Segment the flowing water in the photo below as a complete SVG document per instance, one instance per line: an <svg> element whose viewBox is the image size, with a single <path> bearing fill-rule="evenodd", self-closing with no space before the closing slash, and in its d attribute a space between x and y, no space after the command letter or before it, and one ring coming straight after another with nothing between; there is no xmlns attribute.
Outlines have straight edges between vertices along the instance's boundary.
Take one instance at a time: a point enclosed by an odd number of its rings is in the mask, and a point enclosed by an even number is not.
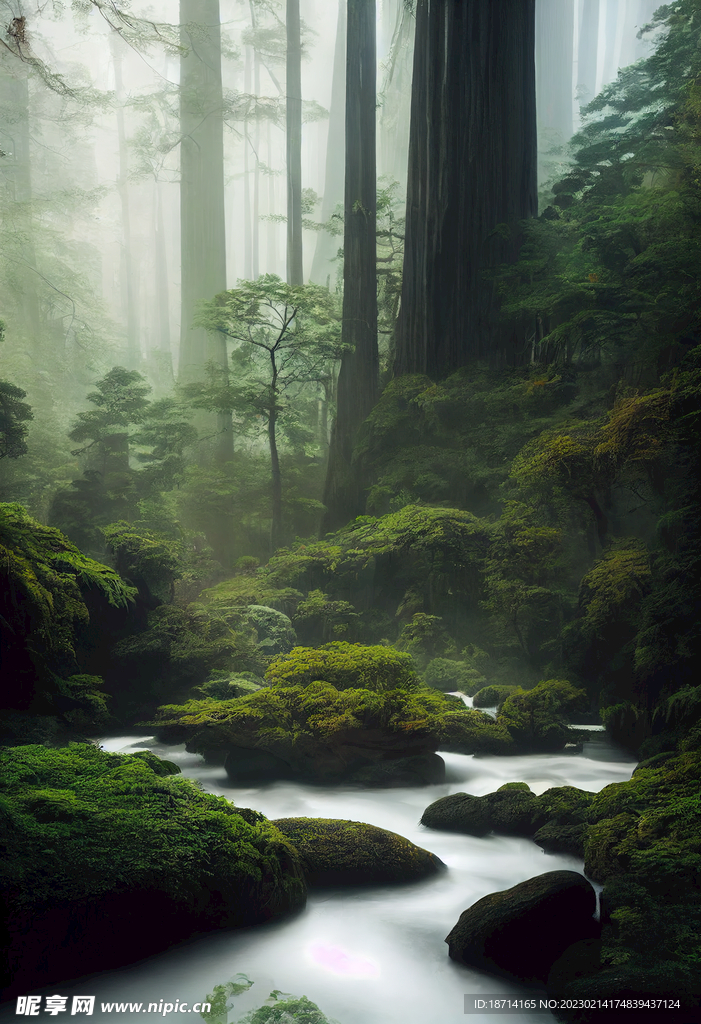
<svg viewBox="0 0 701 1024"><path fill-rule="evenodd" d="M431 831L417 824L426 805L442 796L463 790L481 796L510 781L524 781L538 794L553 786L571 785L592 791L629 778L635 763L612 747L603 736L593 734L579 754L484 757L444 754L447 776L444 785L378 791L339 787L327 789L287 782L247 788L232 787L222 767L207 766L199 756L137 736L112 737L101 744L107 750L129 752L146 748L178 764L186 776L200 781L207 791L226 797L238 805L256 808L272 819L291 816L342 818L366 822L394 831L439 855L449 870L420 884L311 892L306 909L292 919L251 929L214 933L123 969L53 986L48 994L97 996L92 1020L128 1024L158 1019L200 1021L199 1014L102 1011L102 1002L185 1003L190 1006L241 972L254 982L251 989L235 1000L229 1021L262 1004L273 989L312 999L326 1015L342 1024L460 1024L465 1021L464 995L528 997L526 990L451 962L444 939L464 909L489 892L505 889L544 871L566 868L582 871L582 862L563 855L546 855L530 840L496 836L480 838ZM554 1020L547 1011L542 1014L509 1013L509 1024ZM0 1014L0 1021L17 1021L14 1003ZM466 1019L494 1023L505 1018L479 1014Z"/></svg>

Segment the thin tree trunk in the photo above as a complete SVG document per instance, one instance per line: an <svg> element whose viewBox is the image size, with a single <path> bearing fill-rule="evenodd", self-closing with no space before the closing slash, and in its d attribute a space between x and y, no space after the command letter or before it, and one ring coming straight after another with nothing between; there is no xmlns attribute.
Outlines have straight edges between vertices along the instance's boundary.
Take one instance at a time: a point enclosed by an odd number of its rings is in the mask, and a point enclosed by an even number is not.
<svg viewBox="0 0 701 1024"><path fill-rule="evenodd" d="M251 270L253 280L257 280L260 275L260 159L261 131L260 118L256 115L254 131L253 146L255 163L254 168L252 216ZM254 84L253 88L256 98L260 97L261 91L261 61L256 48L253 55L254 66L253 71ZM255 6L250 2L252 26L255 32L256 27Z"/></svg>
<svg viewBox="0 0 701 1024"><path fill-rule="evenodd" d="M266 131L266 142L268 165L268 215L274 215L276 211L275 178L272 167L273 163L273 152L270 121L268 119ZM278 226L276 222L271 220L268 224L267 235L267 272L272 273L277 273L278 255Z"/></svg>
<svg viewBox="0 0 701 1024"><path fill-rule="evenodd" d="M378 375L376 239L376 19L375 0L348 0L346 108L344 268L342 340L347 349L343 355L338 383L337 414L331 444L324 499L327 510L322 527L325 532L336 529L363 511L364 503L358 466L352 462L353 449L359 428L372 409L377 399Z"/></svg>
<svg viewBox="0 0 701 1024"><path fill-rule="evenodd" d="M323 196L321 210L322 222L329 222L336 207L343 202L344 190L344 160L345 138L344 132L345 110L346 38L346 0L339 0L328 130ZM322 285L326 284L332 272L331 260L335 257L339 246L337 237L325 231L318 231L311 273L311 280Z"/></svg>
<svg viewBox="0 0 701 1024"><path fill-rule="evenodd" d="M170 301L168 271L168 260L163 211L163 200L160 182L154 181L154 204L156 212L155 225L155 272L156 294L157 324L157 346L159 350L167 360L167 364L170 369L169 377L172 381L173 375L173 363L171 345L170 314Z"/></svg>
<svg viewBox="0 0 701 1024"><path fill-rule="evenodd" d="M507 331L499 322L494 286L485 278L485 272L516 260L520 246L519 222L537 213L534 39L535 0L473 0L469 3L446 3L441 0L418 0L415 44L404 269L394 372L442 375L478 358L498 365L520 363L528 359L528 327L524 324Z"/></svg>
<svg viewBox="0 0 701 1024"><path fill-rule="evenodd" d="M130 193L128 181L128 151L124 119L124 92L122 74L122 41L112 31L109 35L114 70L119 161L117 188L121 204L122 236L121 265L122 298L127 334L127 351L126 360L128 368L136 369L139 365L142 356L139 336L138 295L138 282L134 256L131 224Z"/></svg>
<svg viewBox="0 0 701 1024"><path fill-rule="evenodd" d="M301 37L299 0L287 0L286 11L287 53L286 76L286 140L287 162L287 282L294 286L303 284L302 207L302 174L301 157L302 123L301 56Z"/></svg>

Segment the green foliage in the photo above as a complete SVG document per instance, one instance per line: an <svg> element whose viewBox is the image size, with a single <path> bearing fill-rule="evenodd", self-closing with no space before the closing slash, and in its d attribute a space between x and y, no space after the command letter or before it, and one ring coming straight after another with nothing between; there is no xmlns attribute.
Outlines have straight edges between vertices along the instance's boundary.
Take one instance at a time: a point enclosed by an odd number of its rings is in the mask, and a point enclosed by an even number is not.
<svg viewBox="0 0 701 1024"><path fill-rule="evenodd" d="M506 698L497 715L497 723L506 728L516 743L521 747L532 752L561 750L569 739L568 717L571 712L580 707L585 696L584 691L577 689L569 681L552 679L540 683L529 691L518 690Z"/></svg>
<svg viewBox="0 0 701 1024"><path fill-rule="evenodd" d="M337 1024L324 1015L317 1005L304 996L298 997L290 996L286 993L274 992L270 994L268 1002L254 1011L250 1011L239 1020L238 1024Z"/></svg>
<svg viewBox="0 0 701 1024"><path fill-rule="evenodd" d="M154 695L159 700L170 687L182 690L203 683L213 670L233 672L259 668L254 642L245 630L236 631L224 617L210 613L202 606L193 604L184 609L173 605L164 605L149 613L147 629L121 640L113 648L113 653L130 677L140 679L142 694Z"/></svg>
<svg viewBox="0 0 701 1024"><path fill-rule="evenodd" d="M310 590L308 595L298 606L293 619L294 627L302 644L309 647L315 643L321 644L334 639L358 640L359 616L351 602L331 599L320 590Z"/></svg>
<svg viewBox="0 0 701 1024"><path fill-rule="evenodd" d="M291 653L277 657L267 669L265 677L267 683L272 686L306 686L318 680L323 680L339 690L364 688L379 693L395 690L399 687L417 687L418 680L410 657L389 647L352 644L342 641L336 641L316 649L297 647Z"/></svg>
<svg viewBox="0 0 701 1024"><path fill-rule="evenodd" d="M506 684L494 684L483 687L473 695L473 706L477 708L499 706L519 688L515 686Z"/></svg>
<svg viewBox="0 0 701 1024"><path fill-rule="evenodd" d="M172 601L175 583L183 574L180 564L180 545L150 531L141 531L125 521L106 526L103 532L109 548L115 557L116 567L120 574L135 583L146 597L160 601Z"/></svg>
<svg viewBox="0 0 701 1024"><path fill-rule="evenodd" d="M444 659L457 652L456 644L442 625L440 617L418 612L412 616L412 620L403 627L396 642L397 649L409 653L420 668L426 668L429 662L438 658Z"/></svg>
<svg viewBox="0 0 701 1024"><path fill-rule="evenodd" d="M93 676L82 676L80 669L89 648L87 629L90 619L88 601L94 613L112 608L126 610L134 600L135 592L115 571L84 556L57 530L38 524L20 505L2 504L0 508L0 577L0 620L3 626L3 659L6 666L11 666L14 684L6 694L5 708L21 710L32 707L39 713L54 716L65 724L78 729L95 727L104 723L106 712L104 701L97 688L101 682Z"/></svg>
<svg viewBox="0 0 701 1024"><path fill-rule="evenodd" d="M423 673L423 678L428 685L445 692L458 691L470 696L485 683L485 678L467 662L450 660L446 658L438 657L429 661Z"/></svg>
<svg viewBox="0 0 701 1024"><path fill-rule="evenodd" d="M228 700L254 693L263 686L263 678L250 672L232 673L222 670L213 670L206 682L194 688L195 693L206 698L211 698L217 700Z"/></svg>
<svg viewBox="0 0 701 1024"><path fill-rule="evenodd" d="M27 452L26 437L29 429L25 424L34 417L30 406L22 401L26 396L26 392L8 381L0 380L0 459L5 458L17 459Z"/></svg>
<svg viewBox="0 0 701 1024"><path fill-rule="evenodd" d="M210 1007L209 1011L201 1011L200 1016L209 1024L227 1024L229 1011L233 1009L233 1004L229 1000L249 990L253 982L243 974L236 974L236 980L230 981L224 984L215 986L213 992L207 994L204 1001L208 1003Z"/></svg>

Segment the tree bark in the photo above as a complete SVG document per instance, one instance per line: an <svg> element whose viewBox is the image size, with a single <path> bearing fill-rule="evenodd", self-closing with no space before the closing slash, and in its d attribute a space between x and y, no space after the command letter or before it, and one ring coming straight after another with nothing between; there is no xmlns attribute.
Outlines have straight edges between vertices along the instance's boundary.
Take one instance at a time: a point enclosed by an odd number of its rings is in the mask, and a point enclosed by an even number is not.
<svg viewBox="0 0 701 1024"><path fill-rule="evenodd" d="M336 529L363 511L362 481L352 459L353 449L359 427L371 411L377 399L378 375L376 240L376 19L375 0L348 0L347 18L346 113L344 251L344 281L342 343L349 348L343 354L338 382L337 413L331 444L324 499L327 510L322 527L325 532Z"/></svg>
<svg viewBox="0 0 701 1024"><path fill-rule="evenodd" d="M345 146L344 129L346 38L346 0L339 0L333 72L325 166L324 189L321 210L321 218L324 223L329 221L337 205L343 202L344 192L344 150ZM337 237L325 231L318 231L311 273L311 280L324 286L332 273L331 261L339 248Z"/></svg>
<svg viewBox="0 0 701 1024"><path fill-rule="evenodd" d="M413 76L406 234L402 295L396 340L395 373L446 374L477 358L499 365L520 363L528 359L527 326L507 331L497 322L498 308L493 285L483 277L485 270L515 261L520 247L519 223L537 212L534 38L535 0L470 0L418 0Z"/></svg>
<svg viewBox="0 0 701 1024"><path fill-rule="evenodd" d="M286 141L287 163L287 283L294 286L303 284L302 209L302 181L301 158L302 123L301 56L301 37L299 0L287 0L286 13L287 50L286 73Z"/></svg>
<svg viewBox="0 0 701 1024"><path fill-rule="evenodd" d="M226 337L191 327L198 302L211 298L226 289L226 271L221 53L219 0L180 0L181 40L188 50L180 60L180 105L181 143L180 147L181 279L181 323L179 379L184 382L203 380L207 363L214 363L225 378L228 373ZM212 455L216 465L223 466L233 458L233 433L231 413L220 413L208 417L205 430L213 435ZM233 561L231 516L221 513L209 539L219 560L227 566Z"/></svg>

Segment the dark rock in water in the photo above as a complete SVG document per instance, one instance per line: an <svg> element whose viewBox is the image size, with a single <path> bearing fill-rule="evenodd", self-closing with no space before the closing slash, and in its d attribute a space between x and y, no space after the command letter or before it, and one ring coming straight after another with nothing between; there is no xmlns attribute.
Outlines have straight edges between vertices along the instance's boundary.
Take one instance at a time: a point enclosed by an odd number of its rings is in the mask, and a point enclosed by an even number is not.
<svg viewBox="0 0 701 1024"><path fill-rule="evenodd" d="M446 939L450 958L466 965L528 983L545 982L553 965L573 943L596 936L600 925L592 918L596 908L595 890L583 875L570 871L553 871L534 877L507 890L487 895L461 914L459 920Z"/></svg>
<svg viewBox="0 0 701 1024"><path fill-rule="evenodd" d="M507 783L494 793L479 797L464 793L451 794L436 801L425 810L420 823L432 828L480 836L492 830L511 835L531 836L534 830L533 821L537 811L537 798L525 783Z"/></svg>
<svg viewBox="0 0 701 1024"><path fill-rule="evenodd" d="M551 822L539 829L533 837L535 842L547 853L559 853L571 855L580 859L584 859L584 842L588 826L584 824L568 825L559 825Z"/></svg>
<svg viewBox="0 0 701 1024"><path fill-rule="evenodd" d="M349 781L369 786L387 788L439 784L445 782L445 761L437 754L426 754L413 757L381 761L361 768L350 775Z"/></svg>
<svg viewBox="0 0 701 1024"><path fill-rule="evenodd" d="M482 798L465 793L457 793L443 797L429 805L423 813L420 823L426 827L478 836L486 835L492 828L488 816L487 807Z"/></svg>
<svg viewBox="0 0 701 1024"><path fill-rule="evenodd" d="M237 747L229 747L224 764L228 776L234 783L253 783L293 778L293 773L289 764L280 758L266 750Z"/></svg>
<svg viewBox="0 0 701 1024"><path fill-rule="evenodd" d="M345 820L306 818L277 819L274 824L301 856L308 884L322 886L365 884L404 883L418 881L436 873L446 866L438 857L401 836L369 824Z"/></svg>

